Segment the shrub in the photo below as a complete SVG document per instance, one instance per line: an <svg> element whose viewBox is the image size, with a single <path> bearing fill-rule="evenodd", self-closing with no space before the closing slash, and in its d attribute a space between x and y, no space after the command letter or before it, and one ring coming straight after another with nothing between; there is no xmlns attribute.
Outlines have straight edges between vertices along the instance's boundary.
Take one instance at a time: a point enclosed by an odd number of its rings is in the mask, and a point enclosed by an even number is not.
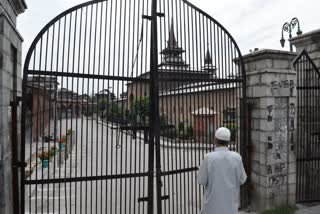
<svg viewBox="0 0 320 214"><path fill-rule="evenodd" d="M102 99L98 99L97 106L97 110L98 112L102 112L106 110L107 108L108 110L109 104L109 99L105 98L100 98Z"/></svg>
<svg viewBox="0 0 320 214"><path fill-rule="evenodd" d="M60 140L59 139L58 143L63 143L63 144L67 143L67 137L66 136L62 136Z"/></svg>
<svg viewBox="0 0 320 214"><path fill-rule="evenodd" d="M187 128L187 133L188 137L192 138L193 136L193 129L192 125L189 125Z"/></svg>
<svg viewBox="0 0 320 214"><path fill-rule="evenodd" d="M150 101L149 97L138 97L133 101L132 108L132 119L135 120L139 119L141 121L138 121L145 124L148 122L148 118L150 113Z"/></svg>
<svg viewBox="0 0 320 214"><path fill-rule="evenodd" d="M237 130L238 128L236 124L234 123L228 123L227 125L226 123L226 128L230 129L231 130Z"/></svg>
<svg viewBox="0 0 320 214"><path fill-rule="evenodd" d="M66 137L65 135L61 137L61 140L66 143L67 141L67 135Z"/></svg>
<svg viewBox="0 0 320 214"><path fill-rule="evenodd" d="M227 125L226 123L226 128L228 128L230 130L231 134L231 141L235 141L236 140L236 136L238 128L236 124L234 123L228 123Z"/></svg>
<svg viewBox="0 0 320 214"><path fill-rule="evenodd" d="M177 133L175 128L170 128L172 129L164 129L160 131L161 136L168 137L166 138L173 139L177 137Z"/></svg>
<svg viewBox="0 0 320 214"><path fill-rule="evenodd" d="M42 151L39 155L38 153L38 158L40 158L42 160L49 160L50 156L49 152L47 151Z"/></svg>
<svg viewBox="0 0 320 214"><path fill-rule="evenodd" d="M67 131L67 135L71 135L72 133L72 129L68 129Z"/></svg>
<svg viewBox="0 0 320 214"><path fill-rule="evenodd" d="M54 156L56 152L56 148L54 147L50 149L49 156L50 157Z"/></svg>
<svg viewBox="0 0 320 214"><path fill-rule="evenodd" d="M280 206L276 208L266 210L261 213L262 214L294 214L297 208L295 206L289 205L284 205Z"/></svg>
<svg viewBox="0 0 320 214"><path fill-rule="evenodd" d="M184 124L183 123L179 123L178 128L179 138L181 139L188 140L186 139L191 139L193 136L193 127L190 125L184 126Z"/></svg>
<svg viewBox="0 0 320 214"><path fill-rule="evenodd" d="M183 122L179 122L178 127L179 132L182 131L184 131L184 127L185 127Z"/></svg>
<svg viewBox="0 0 320 214"><path fill-rule="evenodd" d="M168 125L168 122L166 117L163 113L161 116L160 114L160 127L163 127Z"/></svg>
<svg viewBox="0 0 320 214"><path fill-rule="evenodd" d="M50 141L50 137L51 136L48 135L44 136L44 140L45 142L49 142Z"/></svg>

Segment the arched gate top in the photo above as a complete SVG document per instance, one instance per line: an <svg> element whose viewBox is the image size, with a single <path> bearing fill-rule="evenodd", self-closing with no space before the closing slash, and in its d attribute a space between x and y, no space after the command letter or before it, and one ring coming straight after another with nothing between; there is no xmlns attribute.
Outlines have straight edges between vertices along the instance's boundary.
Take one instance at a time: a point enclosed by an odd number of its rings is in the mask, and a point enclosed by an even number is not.
<svg viewBox="0 0 320 214"><path fill-rule="evenodd" d="M42 29L37 35L33 41L27 53L24 66L24 74L26 74L26 72L29 68L28 67L30 64L31 58L34 52L42 37L47 33L50 28L59 22L59 20L63 20L67 16L75 12L84 8L98 4L101 4L105 2L112 2L112 0L92 0L94 1L90 1L74 6L63 12L58 15L45 25ZM233 37L227 29L219 22L211 16L193 4L186 0L179 0L177 1L182 2L187 6L196 11L205 17L219 27L223 33L225 33L232 43L238 54L236 55L238 56L233 59L238 61L239 65L243 64L242 63L242 56L241 51L238 45ZM243 71L244 72L243 68L241 68L242 72L243 77L244 75ZM160 1L164 1L165 0L160 0L158 5L161 5Z"/></svg>

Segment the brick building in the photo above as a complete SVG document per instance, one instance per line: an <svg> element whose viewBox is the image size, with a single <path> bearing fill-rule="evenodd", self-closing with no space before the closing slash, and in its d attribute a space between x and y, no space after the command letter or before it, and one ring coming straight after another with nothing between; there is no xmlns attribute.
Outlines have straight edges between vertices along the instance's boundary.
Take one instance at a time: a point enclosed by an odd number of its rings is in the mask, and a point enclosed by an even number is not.
<svg viewBox="0 0 320 214"><path fill-rule="evenodd" d="M160 117L164 116L167 120L169 124L177 126L182 122L187 126L192 126L202 135L207 135L214 132L217 127L222 125L227 126L235 126L239 127L239 124L233 124L240 112L239 105L240 99L229 99L232 97L242 97L237 91L239 87L238 83L233 80L234 76L230 74L226 77L219 76L219 71L213 63L212 57L209 46L203 56L203 62L200 62L200 68L191 68L183 59L182 54L186 51L178 46L174 32L173 24L171 24L166 48L160 52L162 60L158 67L159 91L159 105ZM150 79L150 72L145 72L138 77L140 81L132 82L127 84L127 93L128 97L123 97L117 100L119 105L125 105L130 111L133 101L140 97L148 97L150 88L148 80ZM208 114L202 113L197 113L203 109L207 109ZM199 127L203 127L207 130L198 130ZM205 124L199 124L200 120ZM143 81L140 79L147 79Z"/></svg>

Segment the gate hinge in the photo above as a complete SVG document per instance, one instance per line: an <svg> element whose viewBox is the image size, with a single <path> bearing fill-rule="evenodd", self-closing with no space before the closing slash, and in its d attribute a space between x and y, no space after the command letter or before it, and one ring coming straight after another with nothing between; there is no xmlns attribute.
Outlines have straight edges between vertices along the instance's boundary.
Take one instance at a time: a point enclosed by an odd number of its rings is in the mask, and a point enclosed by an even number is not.
<svg viewBox="0 0 320 214"><path fill-rule="evenodd" d="M22 97L20 96L16 96L16 100L15 101L11 101L10 104L11 107L16 106L18 106L21 101L22 101Z"/></svg>
<svg viewBox="0 0 320 214"><path fill-rule="evenodd" d="M16 101L18 102L22 102L22 96L16 96Z"/></svg>

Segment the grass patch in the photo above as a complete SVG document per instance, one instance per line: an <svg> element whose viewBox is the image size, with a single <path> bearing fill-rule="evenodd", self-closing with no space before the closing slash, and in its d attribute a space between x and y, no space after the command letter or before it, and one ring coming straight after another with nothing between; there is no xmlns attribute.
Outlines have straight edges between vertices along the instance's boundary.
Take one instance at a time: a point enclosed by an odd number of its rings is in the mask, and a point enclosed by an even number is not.
<svg viewBox="0 0 320 214"><path fill-rule="evenodd" d="M261 213L262 214L294 214L297 209L295 206L289 205L285 205L275 208L266 210Z"/></svg>

